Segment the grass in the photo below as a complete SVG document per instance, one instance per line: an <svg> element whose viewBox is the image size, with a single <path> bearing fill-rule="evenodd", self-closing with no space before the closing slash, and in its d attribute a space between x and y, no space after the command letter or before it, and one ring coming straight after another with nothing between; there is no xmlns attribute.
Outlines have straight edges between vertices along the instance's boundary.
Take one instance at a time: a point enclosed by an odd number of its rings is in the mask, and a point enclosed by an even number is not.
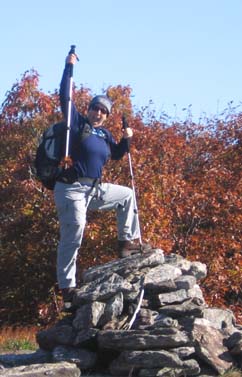
<svg viewBox="0 0 242 377"><path fill-rule="evenodd" d="M242 377L242 371L237 369L234 369L234 368L226 372L221 376L223 377Z"/></svg>
<svg viewBox="0 0 242 377"><path fill-rule="evenodd" d="M7 327L0 330L0 352L12 352L28 350L34 350L38 349L38 345L36 341L36 332L40 329L34 328L36 327L26 328L17 328Z"/></svg>

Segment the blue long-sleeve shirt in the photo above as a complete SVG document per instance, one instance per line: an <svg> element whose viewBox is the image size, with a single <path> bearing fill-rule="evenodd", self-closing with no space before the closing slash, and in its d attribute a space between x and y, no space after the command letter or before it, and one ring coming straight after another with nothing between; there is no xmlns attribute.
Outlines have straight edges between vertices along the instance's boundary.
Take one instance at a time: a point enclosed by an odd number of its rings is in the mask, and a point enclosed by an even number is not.
<svg viewBox="0 0 242 377"><path fill-rule="evenodd" d="M88 119L83 116L78 112L74 103L71 103L70 126L70 136L69 153L73 162L73 167L78 177L101 178L103 167L109 158L116 160L120 160L128 150L128 143L127 139L122 138L119 143L115 141L110 131L103 127L93 127L90 124L91 132L87 138L81 138L81 133L87 122L88 124ZM61 108L65 118L67 121L70 89L70 65L67 64L64 70L60 86L60 98Z"/></svg>

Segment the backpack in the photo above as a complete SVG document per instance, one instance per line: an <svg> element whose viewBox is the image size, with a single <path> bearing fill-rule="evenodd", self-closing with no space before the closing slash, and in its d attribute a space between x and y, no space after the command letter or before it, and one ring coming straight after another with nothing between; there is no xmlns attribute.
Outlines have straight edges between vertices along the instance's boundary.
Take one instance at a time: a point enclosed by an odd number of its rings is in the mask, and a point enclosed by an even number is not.
<svg viewBox="0 0 242 377"><path fill-rule="evenodd" d="M50 190L53 190L57 179L63 171L63 167L61 166L61 162L65 154L66 132L67 131L66 122L62 121L63 122L56 123L52 125L44 131L39 144L37 148L35 160L34 159L35 174L36 178L40 181L44 187ZM85 123L82 128L82 131L80 135L80 140L82 140L90 135L91 131L91 128L89 124Z"/></svg>
<svg viewBox="0 0 242 377"><path fill-rule="evenodd" d="M49 128L45 130L40 140L40 142L37 148L36 155L34 163L35 170L35 174L37 179L42 182L43 186L50 190L53 190L56 180L62 169L59 165L64 155L65 144L66 134L66 122L60 122L50 126Z"/></svg>

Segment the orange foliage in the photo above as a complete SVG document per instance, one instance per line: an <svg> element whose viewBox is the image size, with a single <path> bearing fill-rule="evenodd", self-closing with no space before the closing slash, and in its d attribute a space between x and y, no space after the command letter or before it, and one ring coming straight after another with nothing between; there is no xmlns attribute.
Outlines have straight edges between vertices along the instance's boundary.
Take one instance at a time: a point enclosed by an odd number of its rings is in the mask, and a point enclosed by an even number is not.
<svg viewBox="0 0 242 377"><path fill-rule="evenodd" d="M242 151L242 116L231 116L229 121L212 121L206 124L180 123L165 124L156 119L155 114L142 111L135 113L132 108L130 87L108 87L109 96L114 100L114 108L107 125L118 140L121 135L121 116L124 111L134 132L131 153L143 240L163 249L167 253L178 253L190 260L199 260L208 266L208 277L201 283L207 301L210 305L231 308L241 323L242 295L241 289L242 267L241 245L242 201L241 159ZM0 318L6 323L43 323L46 319L51 320L58 314L55 262L58 237L58 226L52 192L42 192L40 185L33 177L31 168L38 139L47 125L61 119L57 92L47 95L38 90L38 74L33 71L24 74L21 81L12 87L3 105L0 117L0 183L1 197L0 292L1 301ZM117 258L115 216L111 211L104 214L90 213L79 258L80 272L91 265L104 263ZM102 180L131 185L128 161L125 156L120 163L109 161ZM85 112L91 95L90 90L82 87L74 90L74 100L80 110Z"/></svg>

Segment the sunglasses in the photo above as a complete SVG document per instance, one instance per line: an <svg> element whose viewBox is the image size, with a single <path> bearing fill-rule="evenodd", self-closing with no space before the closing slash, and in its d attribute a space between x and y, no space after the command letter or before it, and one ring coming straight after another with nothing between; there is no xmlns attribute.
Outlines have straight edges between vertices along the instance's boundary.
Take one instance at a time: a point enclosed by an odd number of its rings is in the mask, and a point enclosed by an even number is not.
<svg viewBox="0 0 242 377"><path fill-rule="evenodd" d="M104 108L97 105L93 105L92 107L91 105L91 110L96 111L96 112L101 111L101 112L103 115L107 115L108 113L107 109Z"/></svg>

